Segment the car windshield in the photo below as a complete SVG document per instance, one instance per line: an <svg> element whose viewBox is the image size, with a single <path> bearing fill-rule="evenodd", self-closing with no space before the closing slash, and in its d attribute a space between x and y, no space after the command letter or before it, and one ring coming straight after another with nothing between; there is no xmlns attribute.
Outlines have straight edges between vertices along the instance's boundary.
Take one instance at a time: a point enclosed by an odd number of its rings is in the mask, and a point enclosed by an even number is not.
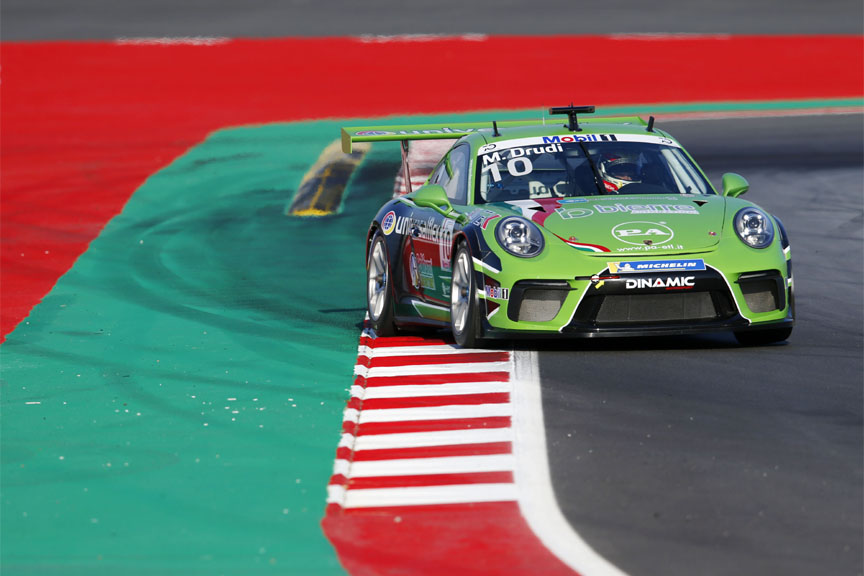
<svg viewBox="0 0 864 576"><path fill-rule="evenodd" d="M588 135L527 138L482 145L478 152L475 203L488 203L514 200L590 196L612 194L716 194L701 173L678 145L673 140L649 135Z"/></svg>

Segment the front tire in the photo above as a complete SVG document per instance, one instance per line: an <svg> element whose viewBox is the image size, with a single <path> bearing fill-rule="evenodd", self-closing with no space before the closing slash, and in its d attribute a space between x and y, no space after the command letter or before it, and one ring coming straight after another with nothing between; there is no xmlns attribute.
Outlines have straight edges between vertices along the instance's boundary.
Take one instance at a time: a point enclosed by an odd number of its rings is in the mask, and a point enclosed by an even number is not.
<svg viewBox="0 0 864 576"><path fill-rule="evenodd" d="M458 345L465 348L475 347L479 343L480 323L476 292L475 277L472 259L467 246L463 243L458 246L453 261L450 315L451 313L451 326L453 337Z"/></svg>
<svg viewBox="0 0 864 576"><path fill-rule="evenodd" d="M766 330L734 332L734 334L739 344L746 346L754 346L765 345L785 341L792 334L792 328L779 328Z"/></svg>
<svg viewBox="0 0 864 576"><path fill-rule="evenodd" d="M371 325L378 336L392 336L395 332L395 325L393 319L393 292L392 281L387 254L386 244L380 232L376 232L373 238L367 262L367 307Z"/></svg>

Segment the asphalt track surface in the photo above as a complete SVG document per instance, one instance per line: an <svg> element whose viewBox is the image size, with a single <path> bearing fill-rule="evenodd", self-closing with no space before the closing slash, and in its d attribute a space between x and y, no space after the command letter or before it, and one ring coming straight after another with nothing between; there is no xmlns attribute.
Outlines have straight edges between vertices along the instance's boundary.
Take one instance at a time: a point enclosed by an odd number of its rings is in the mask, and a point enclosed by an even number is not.
<svg viewBox="0 0 864 576"><path fill-rule="evenodd" d="M558 502L570 524L596 551L630 574L860 574L862 570L862 220L862 116L830 117L732 120L671 123L662 126L680 139L717 185L721 172L734 171L746 175L752 186L746 197L781 217L791 236L798 325L786 344L749 348L738 347L731 335L568 342L538 348L550 466Z"/></svg>
<svg viewBox="0 0 864 576"><path fill-rule="evenodd" d="M330 36L413 34L517 34L532 35L692 33L696 34L861 34L864 27L864 5L858 0L827 0L817 3L806 0L727 0L720 2L618 0L591 3L566 0L481 0L477 1L443 0L432 2L400 2L393 0L341 0L323 1L301 0L252 0L244 3L230 0L192 0L180 3L169 0L155 0L144 2L93 0L5 0L3 4L2 35L4 41L110 39L120 37L206 36L247 37ZM627 70L604 70L601 61L596 62L598 77L615 82L627 81ZM579 51L565 52L550 42L550 56L565 54L578 58Z"/></svg>

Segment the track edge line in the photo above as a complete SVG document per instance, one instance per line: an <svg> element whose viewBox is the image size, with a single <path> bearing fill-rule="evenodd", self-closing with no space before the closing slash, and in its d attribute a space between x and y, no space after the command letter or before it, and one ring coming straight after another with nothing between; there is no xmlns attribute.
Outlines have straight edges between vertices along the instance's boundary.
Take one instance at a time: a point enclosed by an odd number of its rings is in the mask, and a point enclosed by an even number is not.
<svg viewBox="0 0 864 576"><path fill-rule="evenodd" d="M519 508L529 527L546 548L566 565L583 576L627 576L624 572L593 550L568 523L560 509L556 500L549 470L543 414L537 351L514 350L512 359L514 376L512 401L514 405L513 424L514 441L513 446L516 463L514 472Z"/></svg>

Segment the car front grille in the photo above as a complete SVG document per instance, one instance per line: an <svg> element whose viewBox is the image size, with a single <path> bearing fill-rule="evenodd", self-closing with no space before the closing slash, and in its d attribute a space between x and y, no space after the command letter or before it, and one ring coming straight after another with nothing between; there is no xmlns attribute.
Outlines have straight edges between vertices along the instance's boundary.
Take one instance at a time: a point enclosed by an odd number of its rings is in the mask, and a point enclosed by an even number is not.
<svg viewBox="0 0 864 576"><path fill-rule="evenodd" d="M718 314L710 293L705 292L691 293L626 295L611 295L605 297L600 305L595 319L598 324L606 324L660 322L687 320L705 320L718 318Z"/></svg>

